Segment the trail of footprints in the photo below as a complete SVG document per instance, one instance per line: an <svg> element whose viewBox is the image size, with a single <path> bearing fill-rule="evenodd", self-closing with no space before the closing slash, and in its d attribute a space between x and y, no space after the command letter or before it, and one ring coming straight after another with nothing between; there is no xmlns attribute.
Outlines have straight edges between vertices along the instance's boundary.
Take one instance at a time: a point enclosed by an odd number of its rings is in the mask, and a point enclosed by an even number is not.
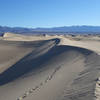
<svg viewBox="0 0 100 100"><path fill-rule="evenodd" d="M42 86L46 83L52 79L55 74L61 67L62 66L58 66L52 73L52 74L45 79L44 82L42 82L38 85L32 88L27 91L21 96L16 99L18 100L23 100L24 99L31 94Z"/></svg>

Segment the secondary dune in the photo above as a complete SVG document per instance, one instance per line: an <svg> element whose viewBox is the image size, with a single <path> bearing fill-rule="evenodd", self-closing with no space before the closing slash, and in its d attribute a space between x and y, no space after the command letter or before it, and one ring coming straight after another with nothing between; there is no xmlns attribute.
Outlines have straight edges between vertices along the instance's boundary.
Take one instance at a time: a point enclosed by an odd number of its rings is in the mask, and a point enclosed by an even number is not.
<svg viewBox="0 0 100 100"><path fill-rule="evenodd" d="M100 57L99 53L100 51L98 45L99 47L99 37L95 39L94 35L93 38L81 36L75 36L77 37L69 36L62 36L64 35L58 36L26 36L14 35L10 33L8 33L4 35L0 41L0 73L0 100L99 100L100 98L99 94L100 88L99 84L100 68Z"/></svg>

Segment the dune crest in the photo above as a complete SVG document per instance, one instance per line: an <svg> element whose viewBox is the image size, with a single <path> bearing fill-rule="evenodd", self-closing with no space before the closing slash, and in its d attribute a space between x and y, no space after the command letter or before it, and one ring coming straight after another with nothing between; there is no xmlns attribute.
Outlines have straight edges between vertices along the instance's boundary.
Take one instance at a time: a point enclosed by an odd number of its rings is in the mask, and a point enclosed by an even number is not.
<svg viewBox="0 0 100 100"><path fill-rule="evenodd" d="M21 36L23 36L18 34L7 32L5 33L4 33L3 37L12 37Z"/></svg>

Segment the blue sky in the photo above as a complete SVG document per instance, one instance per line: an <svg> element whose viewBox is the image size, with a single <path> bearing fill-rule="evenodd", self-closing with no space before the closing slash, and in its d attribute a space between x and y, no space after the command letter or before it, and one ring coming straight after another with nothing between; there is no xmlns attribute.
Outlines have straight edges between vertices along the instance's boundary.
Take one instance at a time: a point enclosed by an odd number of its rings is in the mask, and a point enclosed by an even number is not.
<svg viewBox="0 0 100 100"><path fill-rule="evenodd" d="M39 27L54 27L63 26L80 25L89 25L100 26L100 0L0 0L0 25L4 26L19 27L34 27L32 28Z"/></svg>

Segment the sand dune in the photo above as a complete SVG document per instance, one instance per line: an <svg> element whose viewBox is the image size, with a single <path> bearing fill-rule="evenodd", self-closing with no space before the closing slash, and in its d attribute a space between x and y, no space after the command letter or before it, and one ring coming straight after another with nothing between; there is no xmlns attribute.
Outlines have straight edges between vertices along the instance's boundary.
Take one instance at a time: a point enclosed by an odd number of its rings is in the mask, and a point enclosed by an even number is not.
<svg viewBox="0 0 100 100"><path fill-rule="evenodd" d="M100 38L96 36L74 36L76 37L70 36L65 35L67 36L62 35L58 36L57 35L51 36L31 36L17 35L10 33L6 33L0 40L0 72L0 100L100 100L100 88L99 84L100 84L99 80L100 74L100 54L99 56L100 50Z"/></svg>

